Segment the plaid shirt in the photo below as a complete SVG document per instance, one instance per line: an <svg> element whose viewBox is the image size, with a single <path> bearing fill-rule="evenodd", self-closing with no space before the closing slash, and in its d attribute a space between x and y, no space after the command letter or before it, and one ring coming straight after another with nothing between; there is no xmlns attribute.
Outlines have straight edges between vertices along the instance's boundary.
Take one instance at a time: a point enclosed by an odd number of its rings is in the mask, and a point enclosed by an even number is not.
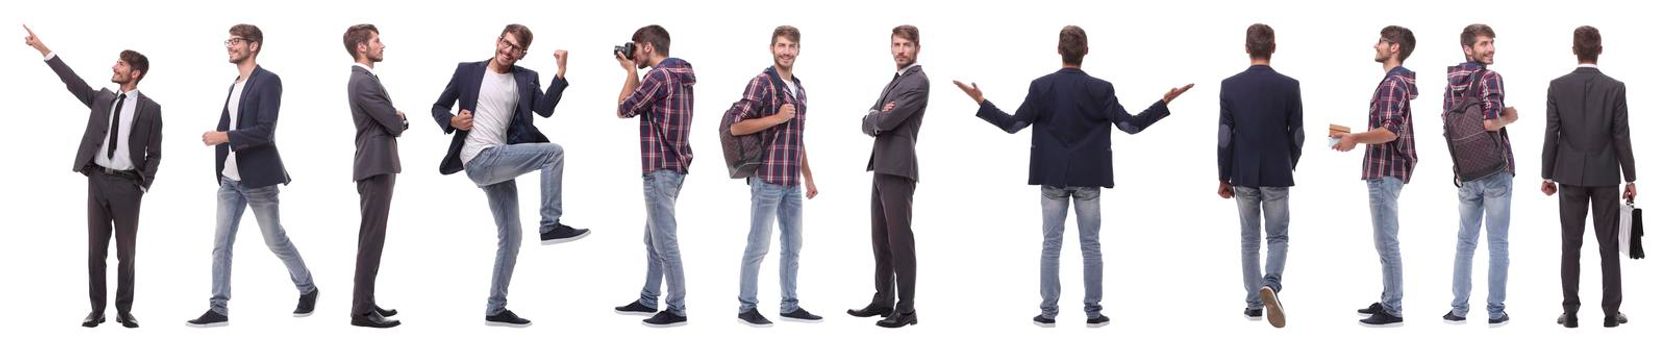
<svg viewBox="0 0 1667 350"><path fill-rule="evenodd" d="M1453 106L1470 87L1475 78L1475 74L1486 67L1475 62L1466 62L1459 65L1448 68L1448 85L1444 96L1443 111L1451 110ZM1480 85L1481 90L1483 116L1484 120L1497 120L1501 118L1504 105L1503 99L1504 95L1502 76L1495 71L1487 70L1481 77L1482 81ZM1508 172L1515 174L1514 152L1507 132L1501 128L1500 135L1505 148Z"/></svg>
<svg viewBox="0 0 1667 350"><path fill-rule="evenodd" d="M1363 163L1362 180L1368 180L1386 177L1394 177L1405 183L1410 183L1411 176L1417 161L1411 112L1411 101L1418 96L1415 73L1404 67L1396 67L1388 72L1375 91L1370 106L1369 129L1383 128L1397 135L1396 139L1387 143L1367 145Z"/></svg>
<svg viewBox="0 0 1667 350"><path fill-rule="evenodd" d="M639 126L642 172L647 174L656 170L672 170L686 175L693 157L689 141L689 132L691 125L694 99L693 86L696 82L692 66L685 61L675 58L666 58L645 75L639 87L618 106L618 114L624 117L641 116Z"/></svg>
<svg viewBox="0 0 1667 350"><path fill-rule="evenodd" d="M786 103L790 102L796 108L796 116L785 123L765 129L758 134L763 138L765 146L762 163L754 175L769 184L790 187L799 185L804 145L803 140L807 98L804 89L796 78L783 84L791 84L793 92L785 91L776 85L769 71L776 68L771 67L750 81L744 92L740 107L735 116L734 122L765 117L775 114Z"/></svg>

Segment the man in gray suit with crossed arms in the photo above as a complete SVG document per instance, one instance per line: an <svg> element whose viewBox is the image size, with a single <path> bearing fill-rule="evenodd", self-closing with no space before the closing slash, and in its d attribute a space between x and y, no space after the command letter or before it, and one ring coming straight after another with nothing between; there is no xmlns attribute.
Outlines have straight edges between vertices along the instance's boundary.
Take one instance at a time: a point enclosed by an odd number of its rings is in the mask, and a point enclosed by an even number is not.
<svg viewBox="0 0 1667 350"><path fill-rule="evenodd" d="M404 113L395 109L387 92L374 69L376 63L382 61L385 47L380 40L379 30L372 24L360 24L348 27L343 37L344 46L355 61L348 83L348 99L356 131L353 176L360 198L361 217L350 323L354 326L377 328L389 328L401 325L400 321L384 318L396 314L396 310L385 310L375 305L374 292L386 235L387 224L396 175L401 169L396 138L400 136L409 126Z"/></svg>

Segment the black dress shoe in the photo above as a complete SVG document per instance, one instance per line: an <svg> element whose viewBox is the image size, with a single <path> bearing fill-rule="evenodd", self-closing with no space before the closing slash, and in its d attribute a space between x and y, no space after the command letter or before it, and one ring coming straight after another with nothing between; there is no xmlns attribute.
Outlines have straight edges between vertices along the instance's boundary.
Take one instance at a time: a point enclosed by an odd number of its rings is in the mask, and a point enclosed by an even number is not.
<svg viewBox="0 0 1667 350"><path fill-rule="evenodd" d="M379 328L390 328L401 325L401 321L387 319L383 317L379 312L373 312L352 316L351 321L351 325L360 327Z"/></svg>
<svg viewBox="0 0 1667 350"><path fill-rule="evenodd" d="M299 297L297 308L293 312L293 316L298 317L304 317L309 316L313 313L319 293L319 290L315 287L314 291L304 294Z"/></svg>
<svg viewBox="0 0 1667 350"><path fill-rule="evenodd" d="M131 313L122 312L118 314L117 320L124 328L138 328L139 325L136 319Z"/></svg>
<svg viewBox="0 0 1667 350"><path fill-rule="evenodd" d="M914 325L918 323L918 320L915 312L909 312L905 313L901 312L893 312L891 315L882 320L877 322L875 325L886 328L899 328L910 325Z"/></svg>
<svg viewBox="0 0 1667 350"><path fill-rule="evenodd" d="M892 307L873 305L869 305L861 309L851 309L847 311L848 314L857 317L869 317L876 316L889 317L893 311Z"/></svg>
<svg viewBox="0 0 1667 350"><path fill-rule="evenodd" d="M1557 322L1561 325L1567 328L1578 328L1578 318L1573 315L1568 313L1564 313L1558 317Z"/></svg>
<svg viewBox="0 0 1667 350"><path fill-rule="evenodd" d="M1615 315L1605 316L1603 326L1606 328L1613 328L1618 326L1627 322L1626 315L1618 313Z"/></svg>
<svg viewBox="0 0 1667 350"><path fill-rule="evenodd" d="M105 318L102 312L94 312L85 317L82 323L83 327L91 328L96 327L100 324L105 323Z"/></svg>
<svg viewBox="0 0 1667 350"><path fill-rule="evenodd" d="M379 306L373 306L375 313L376 313L383 317L389 317L396 316L399 312L395 309L384 309Z"/></svg>

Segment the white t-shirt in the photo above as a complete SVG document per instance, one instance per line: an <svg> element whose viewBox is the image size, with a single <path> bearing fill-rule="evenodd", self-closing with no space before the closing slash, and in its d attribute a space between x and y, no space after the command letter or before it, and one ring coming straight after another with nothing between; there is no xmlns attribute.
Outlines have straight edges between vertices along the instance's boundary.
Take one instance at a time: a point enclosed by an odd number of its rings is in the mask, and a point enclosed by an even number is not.
<svg viewBox="0 0 1667 350"><path fill-rule="evenodd" d="M479 154L486 149L494 146L506 144L507 128L514 114L518 101L518 92L514 76L509 73L500 74L489 70L483 76L476 109L473 113L473 126L466 138L460 156L462 162L466 165Z"/></svg>
<svg viewBox="0 0 1667 350"><path fill-rule="evenodd" d="M246 80L236 81L233 87L226 106L226 110L230 117L230 123L226 131L236 130L241 117L240 112L241 96L245 86ZM236 151L231 151L228 142L228 153L222 173L228 179L235 181L241 181L240 173L237 166L236 155Z"/></svg>

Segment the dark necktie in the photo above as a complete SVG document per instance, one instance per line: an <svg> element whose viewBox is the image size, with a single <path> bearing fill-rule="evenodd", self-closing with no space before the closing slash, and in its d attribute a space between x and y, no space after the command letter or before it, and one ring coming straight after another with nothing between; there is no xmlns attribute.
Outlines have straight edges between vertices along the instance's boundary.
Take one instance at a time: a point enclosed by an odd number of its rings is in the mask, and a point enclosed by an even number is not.
<svg viewBox="0 0 1667 350"><path fill-rule="evenodd" d="M109 135L107 151L107 158L111 159L113 164L113 160L118 144L118 137L120 129L120 119L125 99L125 93L119 95L111 117L111 125L109 131Z"/></svg>

